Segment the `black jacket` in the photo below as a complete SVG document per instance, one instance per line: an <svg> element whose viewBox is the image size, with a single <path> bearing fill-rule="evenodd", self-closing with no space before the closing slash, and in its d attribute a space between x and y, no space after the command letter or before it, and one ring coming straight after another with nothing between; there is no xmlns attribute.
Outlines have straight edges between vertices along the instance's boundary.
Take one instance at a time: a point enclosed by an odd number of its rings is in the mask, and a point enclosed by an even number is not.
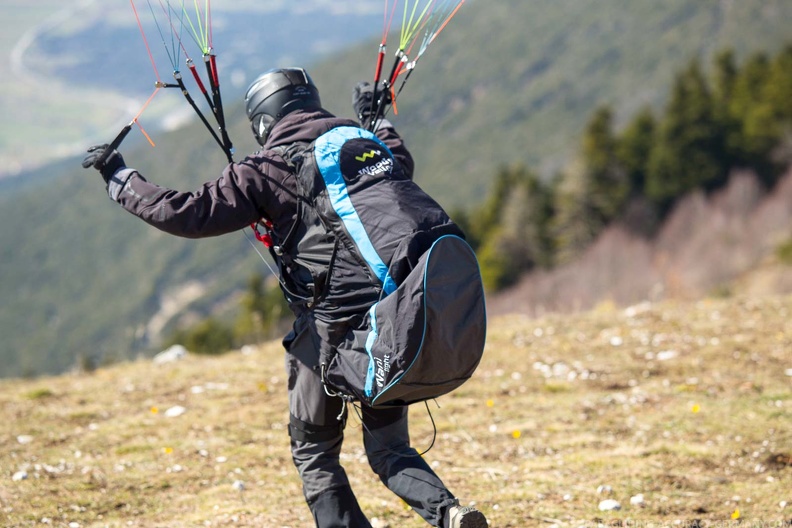
<svg viewBox="0 0 792 528"><path fill-rule="evenodd" d="M212 237L239 230L263 218L269 218L273 223L276 236L283 238L294 221L296 212L296 184L294 175L277 148L287 146L297 142L310 142L329 130L339 126L359 126L357 122L336 117L324 110L298 111L289 114L276 124L263 148L239 162L229 164L218 179L203 184L200 189L192 192L182 192L163 187L147 181L140 173L133 169L125 169L116 178L126 182L116 199L125 209L158 229L177 236L192 238ZM405 173L412 179L414 163L402 140L388 121L375 133L389 148Z"/></svg>
<svg viewBox="0 0 792 528"><path fill-rule="evenodd" d="M284 159L286 147L299 143L308 144L335 127L360 126L353 121L336 117L324 110L292 112L276 124L263 148L239 162L229 164L218 179L205 183L195 192L181 192L150 183L134 169L125 168L112 178L118 188L109 192L127 210L158 229L177 236L196 238L216 236L242 229L264 218L272 221L276 241L284 241L293 227L303 223L298 216L299 199L295 169ZM330 265L319 281L314 269L307 276L305 267L296 266L296 271L288 271L287 252L281 260L281 285L298 320L297 326L310 331L316 349L329 357L338 343L345 338L349 329L359 327L371 304L379 298L381 288L374 283L357 256L345 249L334 259L335 273L331 280ZM400 209L402 215L411 210L419 221L399 223L399 229L412 237L412 227L442 225L451 222L439 206L421 192L422 198L410 201L410 195L400 197L411 202ZM400 137L389 122L385 121L375 134L387 145L399 167L400 179L410 181L413 177L414 162ZM408 269L423 249L419 244L405 244L396 262L405 262ZM395 196L384 198L392 207ZM392 241L392 252L401 239ZM285 339L286 348L293 335Z"/></svg>

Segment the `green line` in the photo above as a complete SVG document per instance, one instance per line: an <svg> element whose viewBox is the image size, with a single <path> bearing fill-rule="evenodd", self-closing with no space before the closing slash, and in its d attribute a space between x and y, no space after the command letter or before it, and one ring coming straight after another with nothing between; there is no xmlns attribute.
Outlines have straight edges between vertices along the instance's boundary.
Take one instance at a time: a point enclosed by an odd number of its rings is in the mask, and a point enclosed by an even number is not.
<svg viewBox="0 0 792 528"><path fill-rule="evenodd" d="M204 54L208 52L206 48L202 43L202 38L198 31L197 32L194 25L182 2L182 7L184 18L186 19L189 26L191 35L194 41Z"/></svg>
<svg viewBox="0 0 792 528"><path fill-rule="evenodd" d="M406 1L402 28L400 47L403 51L416 34L418 29L421 27L421 23L432 4L432 0L427 0L427 1L420 15L415 20L415 15L417 11L420 1L416 0L409 18L409 22L407 19L407 4L410 3Z"/></svg>
<svg viewBox="0 0 792 528"><path fill-rule="evenodd" d="M210 53L211 49L209 46L210 42L209 41L209 34L212 22L209 18L209 0L206 0L206 4L204 6L204 15L206 18L206 53Z"/></svg>
<svg viewBox="0 0 792 528"><path fill-rule="evenodd" d="M406 36L407 30L410 24L411 18L414 14L417 4L418 0L415 1L410 19L408 22L408 10L410 2L409 1L405 1L402 22L400 44L400 49L403 50L406 46L407 40Z"/></svg>
<svg viewBox="0 0 792 528"><path fill-rule="evenodd" d="M206 54L208 53L208 38L205 32L204 26L201 15L200 8L198 4L198 0L194 0L194 4L196 12L196 19L199 26L201 41L200 47L201 47L203 53Z"/></svg>

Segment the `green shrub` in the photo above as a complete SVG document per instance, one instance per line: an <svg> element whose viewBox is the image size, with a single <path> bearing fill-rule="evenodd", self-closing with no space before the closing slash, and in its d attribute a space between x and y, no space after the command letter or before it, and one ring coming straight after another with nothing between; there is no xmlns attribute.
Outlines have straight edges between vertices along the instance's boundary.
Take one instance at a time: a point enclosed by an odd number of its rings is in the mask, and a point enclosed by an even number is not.
<svg viewBox="0 0 792 528"><path fill-rule="evenodd" d="M27 393L25 396L27 399L34 400L45 399L54 396L54 393L50 389L46 388L38 388Z"/></svg>
<svg viewBox="0 0 792 528"><path fill-rule="evenodd" d="M792 239L791 239L777 247L776 254L779 259L783 264L792 266Z"/></svg>
<svg viewBox="0 0 792 528"><path fill-rule="evenodd" d="M206 355L220 355L232 349L233 345L233 332L231 328L225 324L211 317L188 329L177 331L168 341L168 346L175 344L180 344L187 348L191 353Z"/></svg>

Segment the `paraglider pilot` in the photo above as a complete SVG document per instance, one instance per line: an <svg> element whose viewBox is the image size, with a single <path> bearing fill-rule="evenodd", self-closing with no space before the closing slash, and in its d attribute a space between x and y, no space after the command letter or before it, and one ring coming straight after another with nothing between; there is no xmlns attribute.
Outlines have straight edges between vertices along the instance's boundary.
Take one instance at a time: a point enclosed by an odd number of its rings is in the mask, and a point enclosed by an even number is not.
<svg viewBox="0 0 792 528"><path fill-rule="evenodd" d="M309 143L327 131L340 126L360 126L357 122L336 117L322 108L318 90L305 70L298 68L273 69L257 77L245 95L246 109L254 136L262 148L239 162L229 164L219 178L206 183L194 192L181 192L151 183L136 170L128 167L120 153L114 150L104 157L108 145L92 146L82 163L84 168L97 168L106 184L109 197L131 213L158 229L177 236L195 238L216 236L240 230L265 217L271 222L274 238L284 240L294 226L298 205L295 173L283 154L294 143ZM339 460L345 421L337 418L343 414L344 401L327 395L317 370L318 347L308 311L297 308L293 329L283 341L286 352L292 457L303 483L303 491L318 528L343 527L363 528L371 526L358 503ZM488 525L482 513L471 507L463 507L424 460L409 444L407 407L376 409L361 405L364 443L370 466L385 485L431 525L444 528L483 528ZM411 179L414 167L413 159L389 120L382 120L374 133L386 144L403 172ZM353 106L362 123L370 118L374 91L369 83L359 83L354 89Z"/></svg>

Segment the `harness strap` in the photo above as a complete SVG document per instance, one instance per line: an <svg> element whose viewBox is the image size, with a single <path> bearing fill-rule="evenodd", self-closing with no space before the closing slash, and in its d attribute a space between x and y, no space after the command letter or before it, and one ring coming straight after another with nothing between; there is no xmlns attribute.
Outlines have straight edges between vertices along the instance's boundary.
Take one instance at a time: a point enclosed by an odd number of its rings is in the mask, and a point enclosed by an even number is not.
<svg viewBox="0 0 792 528"><path fill-rule="evenodd" d="M295 441L316 443L320 442L329 441L339 437L343 432L347 420L339 421L338 423L325 426L311 424L301 420L290 414L290 421L288 429L290 438Z"/></svg>

